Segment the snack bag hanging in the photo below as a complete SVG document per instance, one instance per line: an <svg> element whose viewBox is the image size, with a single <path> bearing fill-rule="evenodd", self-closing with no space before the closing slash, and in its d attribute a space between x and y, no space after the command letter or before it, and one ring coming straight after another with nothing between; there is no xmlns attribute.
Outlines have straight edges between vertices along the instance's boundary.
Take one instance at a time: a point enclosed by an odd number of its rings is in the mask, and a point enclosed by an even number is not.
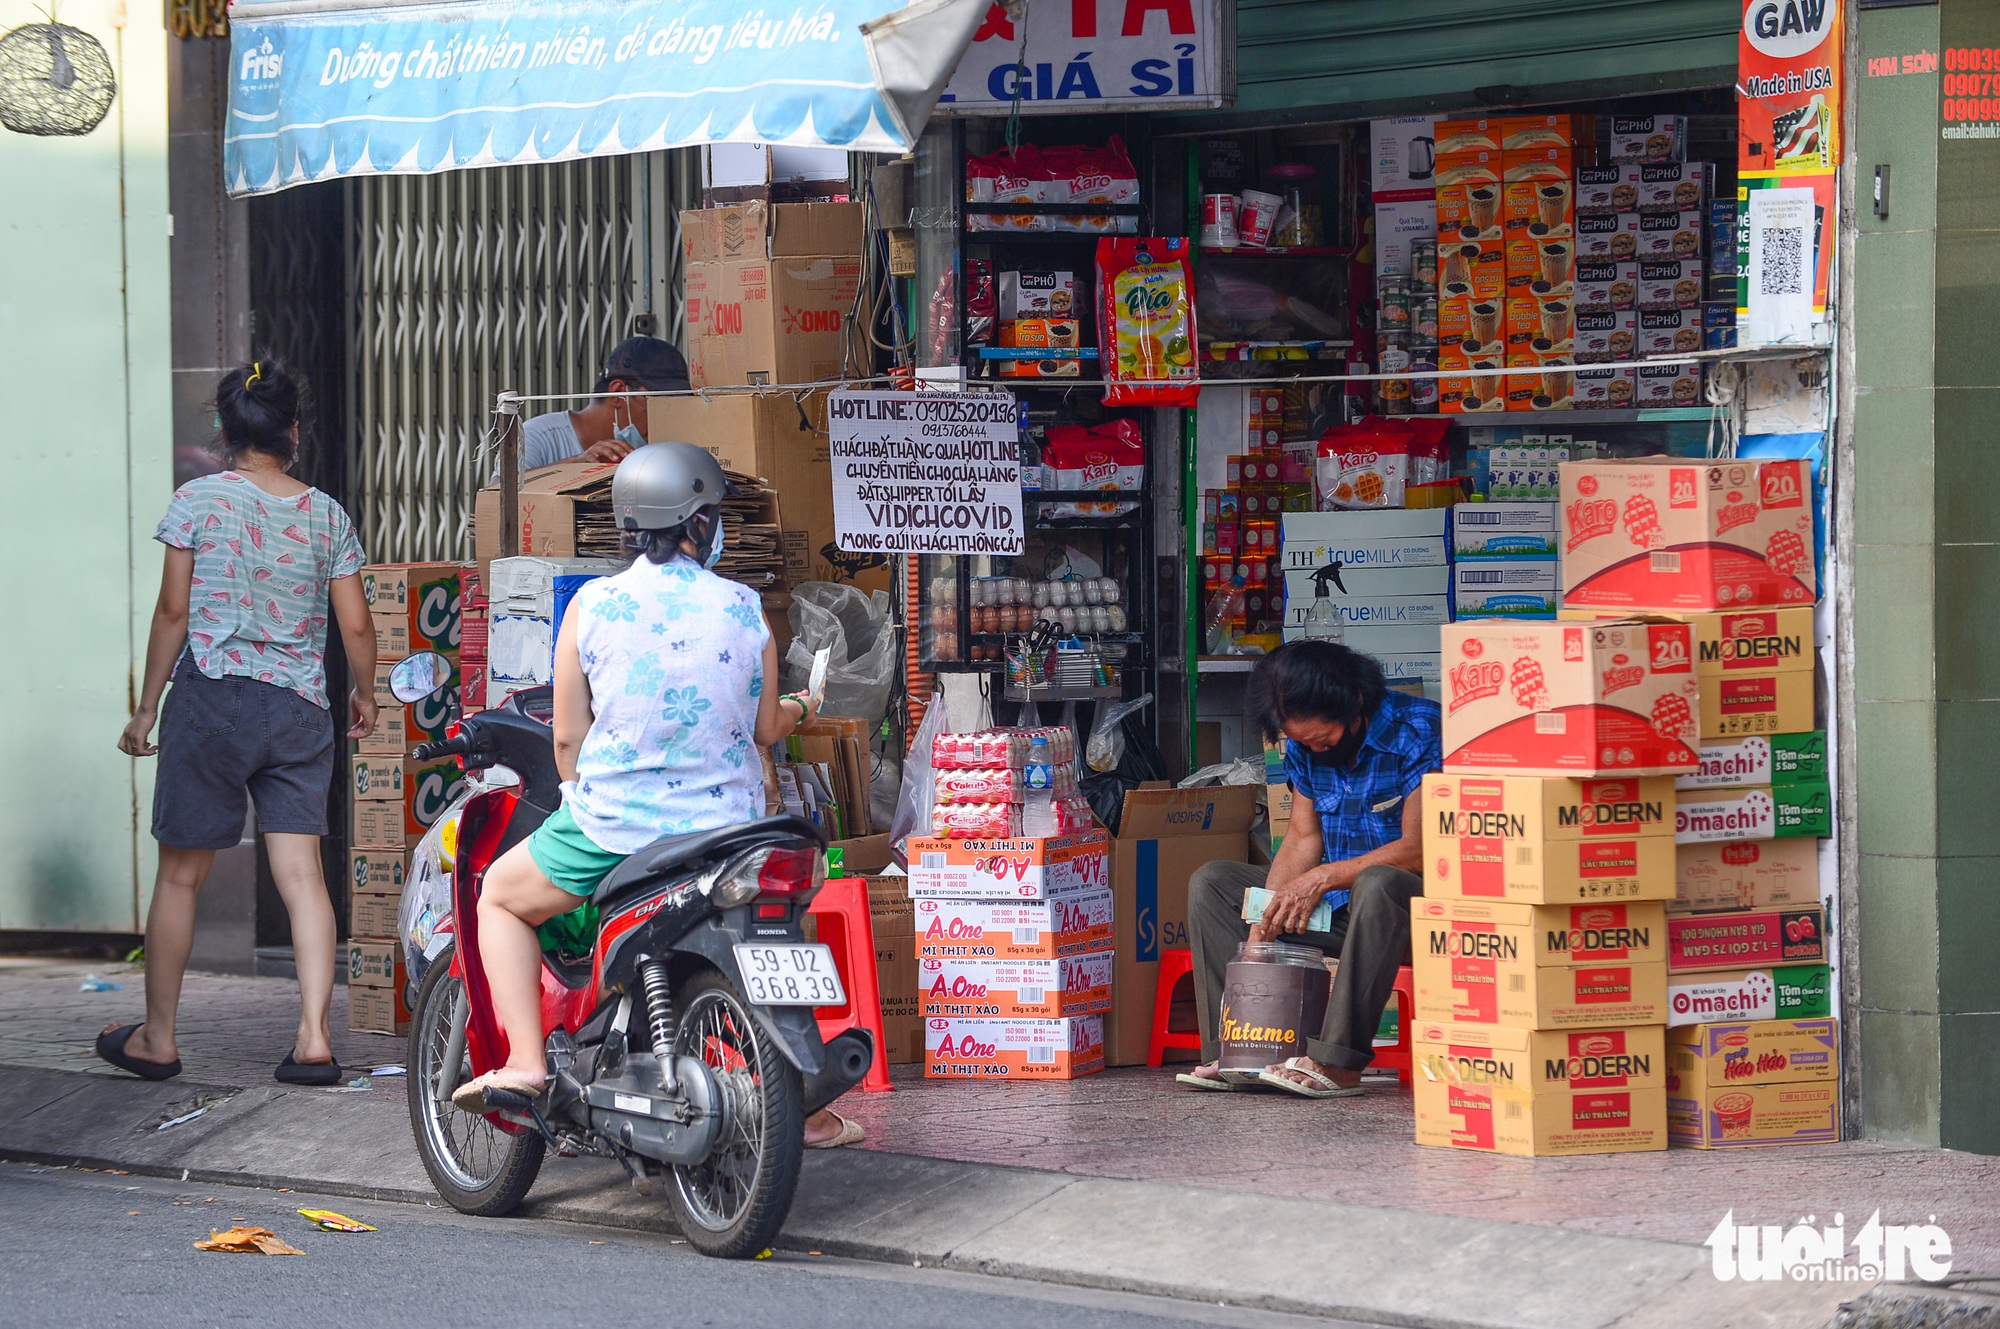
<svg viewBox="0 0 2000 1329"><path fill-rule="evenodd" d="M1100 238L1097 248L1097 283L1100 305L1100 363L1107 386L1103 400L1106 406L1156 406L1193 408L1197 403L1199 388L1192 275L1188 260L1189 241L1186 237Z"/></svg>

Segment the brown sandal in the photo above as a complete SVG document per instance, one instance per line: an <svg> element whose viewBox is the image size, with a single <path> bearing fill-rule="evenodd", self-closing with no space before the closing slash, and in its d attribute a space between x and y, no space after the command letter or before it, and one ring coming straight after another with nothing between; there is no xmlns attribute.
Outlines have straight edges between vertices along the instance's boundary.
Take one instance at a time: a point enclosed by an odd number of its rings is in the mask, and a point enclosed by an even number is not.
<svg viewBox="0 0 2000 1329"><path fill-rule="evenodd" d="M541 1096L544 1086L530 1083L504 1068L487 1072L459 1086L452 1094L452 1104L459 1110L475 1114L484 1114L493 1110L486 1102L485 1094L489 1088L518 1094L533 1099Z"/></svg>

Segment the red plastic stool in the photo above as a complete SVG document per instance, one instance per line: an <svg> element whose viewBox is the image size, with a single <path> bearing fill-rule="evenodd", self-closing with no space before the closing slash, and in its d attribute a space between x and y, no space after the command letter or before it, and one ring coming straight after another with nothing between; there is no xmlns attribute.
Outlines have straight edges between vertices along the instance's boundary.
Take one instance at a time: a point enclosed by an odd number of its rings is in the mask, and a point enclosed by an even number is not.
<svg viewBox="0 0 2000 1329"><path fill-rule="evenodd" d="M1413 1079L1412 1036L1411 1031L1414 1009L1414 995L1413 972L1410 966L1402 966L1398 971L1391 995L1398 1008L1397 1042L1393 1047L1376 1049L1371 1069L1393 1069L1397 1071L1399 1083L1409 1085Z"/></svg>
<svg viewBox="0 0 2000 1329"><path fill-rule="evenodd" d="M1192 951L1186 948L1167 948L1160 952L1154 1009L1147 1064L1151 1067L1163 1066L1165 1052L1170 1049L1191 1049L1199 1053L1201 1042L1199 1031L1174 1031L1169 1027L1174 994L1177 986L1183 978L1192 978Z"/></svg>
<svg viewBox="0 0 2000 1329"><path fill-rule="evenodd" d="M874 1059L860 1086L866 1092L892 1091L887 1069L886 1050L874 940L865 880L856 876L827 880L806 911L814 918L820 942L829 945L849 999L844 1006L816 1008L815 1015L823 1042L828 1042L850 1028L860 1027L874 1038Z"/></svg>

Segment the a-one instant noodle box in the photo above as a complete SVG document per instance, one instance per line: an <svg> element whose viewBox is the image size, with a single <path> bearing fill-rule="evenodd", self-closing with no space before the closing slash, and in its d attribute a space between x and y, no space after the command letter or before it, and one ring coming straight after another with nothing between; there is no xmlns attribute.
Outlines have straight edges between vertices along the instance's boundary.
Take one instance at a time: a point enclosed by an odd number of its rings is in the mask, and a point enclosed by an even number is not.
<svg viewBox="0 0 2000 1329"><path fill-rule="evenodd" d="M1805 461L1702 460L1658 457L1618 461L1568 462L1559 467L1566 605L1577 608L1693 612L1811 605L1816 598L1814 517Z"/></svg>
<svg viewBox="0 0 2000 1329"><path fill-rule="evenodd" d="M1000 1080L1036 1079L1041 1080L1074 1079L1104 1069L1103 1022L1099 1015L1054 1019L993 1020L934 1017L925 1019L925 1077L930 1078Z"/></svg>
<svg viewBox="0 0 2000 1329"><path fill-rule="evenodd" d="M1688 1025L1670 1030L1668 1052L1668 1107L1670 1140L1674 1145L1705 1148L1827 1142L1838 1138L1838 1048L1836 1023L1830 1018Z"/></svg>
<svg viewBox="0 0 2000 1329"><path fill-rule="evenodd" d="M1548 966L1663 961L1666 957L1666 905L1661 902L1555 905L1530 905L1493 901L1445 898L1426 895L1412 899L1413 947L1440 957L1466 955Z"/></svg>
<svg viewBox="0 0 2000 1329"><path fill-rule="evenodd" d="M918 955L927 959L1053 959L1093 951L1110 950L1113 944L1113 897L1110 889L1098 889L1054 900L989 902L924 897L914 902Z"/></svg>
<svg viewBox="0 0 2000 1329"><path fill-rule="evenodd" d="M1584 964L1540 964L1518 929L1505 933L1497 920L1457 917L1456 901L1442 901L1442 916L1419 910L1422 901L1413 901L1412 962L1417 1020L1498 1024L1537 1029L1608 1027L1665 1022L1666 968L1664 961L1625 959Z"/></svg>
<svg viewBox="0 0 2000 1329"><path fill-rule="evenodd" d="M1058 1018L1110 1011L1115 956L1107 950L1058 959L1042 960L971 960L919 958L918 975L923 1015L988 1019Z"/></svg>
<svg viewBox="0 0 2000 1329"><path fill-rule="evenodd" d="M1447 772L1581 777L1675 775L1696 770L1700 692L1690 626L1652 618L1588 622L1535 622L1479 619L1441 627L1444 768Z"/></svg>
<svg viewBox="0 0 2000 1329"><path fill-rule="evenodd" d="M994 901L1054 899L1108 887L1108 837L1102 829L1062 836L995 839L913 838L907 846L910 896Z"/></svg>
<svg viewBox="0 0 2000 1329"><path fill-rule="evenodd" d="M1422 798L1426 891L1435 896L1547 905L1573 902L1663 900L1673 897L1671 827L1675 796L1671 777L1577 779L1440 773L1425 777Z"/></svg>
<svg viewBox="0 0 2000 1329"><path fill-rule="evenodd" d="M1531 1093L1460 1080L1433 1079L1419 1073L1413 1081L1417 1144L1528 1157L1665 1150L1667 1143L1666 1091L1660 1087L1633 1089L1596 1089Z"/></svg>

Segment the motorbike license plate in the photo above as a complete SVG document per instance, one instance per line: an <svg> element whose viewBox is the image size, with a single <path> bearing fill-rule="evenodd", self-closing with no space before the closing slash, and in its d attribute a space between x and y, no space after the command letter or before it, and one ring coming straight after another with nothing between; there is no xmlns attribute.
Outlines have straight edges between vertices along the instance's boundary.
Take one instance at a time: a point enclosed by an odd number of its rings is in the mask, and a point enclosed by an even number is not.
<svg viewBox="0 0 2000 1329"><path fill-rule="evenodd" d="M753 1004L781 1006L842 1006L847 999L829 947L822 944L735 944L733 948L743 980L744 994Z"/></svg>

